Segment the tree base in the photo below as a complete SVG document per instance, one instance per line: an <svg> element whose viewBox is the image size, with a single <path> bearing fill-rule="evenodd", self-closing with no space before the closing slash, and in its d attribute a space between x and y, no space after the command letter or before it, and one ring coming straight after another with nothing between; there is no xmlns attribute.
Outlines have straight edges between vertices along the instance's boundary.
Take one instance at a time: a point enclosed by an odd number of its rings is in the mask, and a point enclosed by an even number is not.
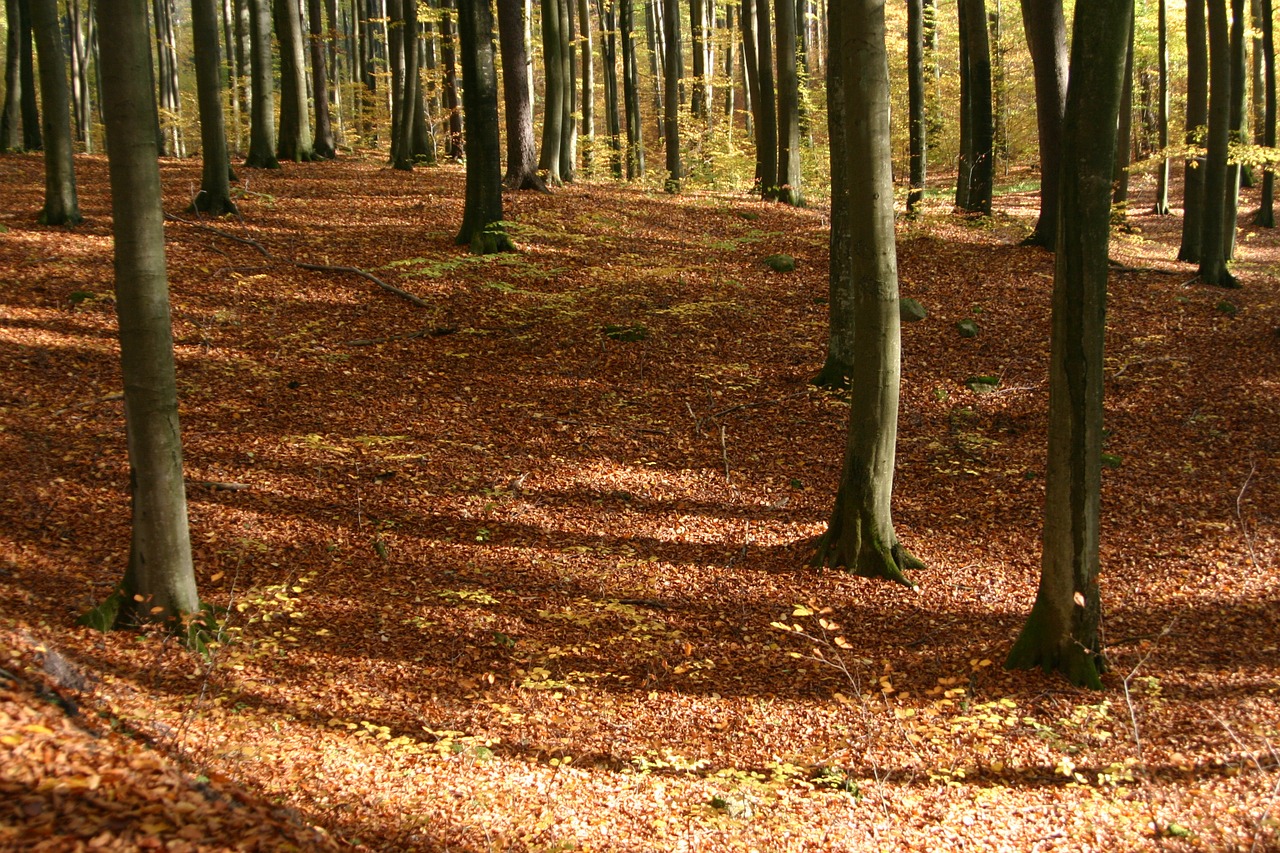
<svg viewBox="0 0 1280 853"><path fill-rule="evenodd" d="M1045 610L1034 607L1004 664L1006 670L1041 668L1045 673L1059 672L1076 686L1102 690L1101 676L1108 668L1105 656L1089 649L1070 635L1056 639L1053 635L1063 632L1055 629Z"/></svg>
<svg viewBox="0 0 1280 853"><path fill-rule="evenodd" d="M509 190L533 190L544 193L551 193L547 183L535 171L513 172L509 170L502 183L503 188Z"/></svg>
<svg viewBox="0 0 1280 853"><path fill-rule="evenodd" d="M266 169L280 169L281 167L277 158L273 155L251 155L244 161L243 166L247 168Z"/></svg>
<svg viewBox="0 0 1280 853"><path fill-rule="evenodd" d="M810 384L816 387L835 391L846 390L850 387L850 375L852 371L851 366L842 364L828 356L827 360L819 372L810 380Z"/></svg>
<svg viewBox="0 0 1280 853"><path fill-rule="evenodd" d="M925 568L925 564L909 552L898 542L888 545L865 536L859 537L851 532L844 535L836 528L834 515L833 524L818 540L815 554L810 561L810 565L816 568L827 567L843 569L861 577L885 579L914 589L917 585L905 576L904 571Z"/></svg>
<svg viewBox="0 0 1280 853"><path fill-rule="evenodd" d="M1273 209L1264 208L1260 208L1256 213L1253 220L1254 224L1260 227L1275 228L1275 215Z"/></svg>
<svg viewBox="0 0 1280 853"><path fill-rule="evenodd" d="M226 641L219 615L225 619L226 610L202 601L196 613L182 615L177 619L158 620L142 610L137 602L119 585L103 602L77 619L76 624L104 633L114 630L139 631L150 626L160 627L177 637L191 650L207 655L209 643Z"/></svg>
<svg viewBox="0 0 1280 853"><path fill-rule="evenodd" d="M202 190L196 197L192 204L187 208L186 213L197 213L210 215L216 218L227 215L238 216L239 212L234 202L228 197L218 197Z"/></svg>
<svg viewBox="0 0 1280 853"><path fill-rule="evenodd" d="M60 209L50 210L47 206L41 213L38 219L39 224L44 225L72 227L83 222L83 218L78 210L67 211Z"/></svg>
<svg viewBox="0 0 1280 853"><path fill-rule="evenodd" d="M1054 247L1055 241L1054 235L1043 233L1037 229L1021 241L1019 245L1023 246L1044 248L1052 251Z"/></svg>
<svg viewBox="0 0 1280 853"><path fill-rule="evenodd" d="M487 226L479 229L468 235L465 231L458 235L457 241L458 245L469 245L471 253L477 255L484 255L516 251L516 246L512 240L498 224L492 223Z"/></svg>

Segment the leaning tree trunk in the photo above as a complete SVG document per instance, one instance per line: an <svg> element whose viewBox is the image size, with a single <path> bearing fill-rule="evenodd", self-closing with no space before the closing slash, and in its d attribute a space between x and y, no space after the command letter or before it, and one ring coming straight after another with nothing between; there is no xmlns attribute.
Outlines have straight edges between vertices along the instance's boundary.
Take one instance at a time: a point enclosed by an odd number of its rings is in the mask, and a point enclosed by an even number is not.
<svg viewBox="0 0 1280 853"><path fill-rule="evenodd" d="M1205 0L1188 0L1186 8L1187 78L1187 96L1185 140L1189 148L1204 147L1200 130L1208 124L1208 56L1206 44ZM1205 158L1194 153L1184 161L1184 218L1178 260L1198 264L1202 255L1202 247L1206 165Z"/></svg>
<svg viewBox="0 0 1280 853"><path fill-rule="evenodd" d="M1271 0L1262 0L1263 16L1263 52L1265 68L1265 98L1264 139L1265 145L1271 148L1276 148L1276 95L1275 62ZM1255 216L1255 223L1261 227L1275 227L1274 200L1275 168L1268 168L1264 173L1261 192L1260 206Z"/></svg>
<svg viewBox="0 0 1280 853"><path fill-rule="evenodd" d="M850 420L842 476L827 530L821 537L811 564L844 568L859 575L883 578L910 585L903 570L924 566L898 542L891 515L901 368L901 353L891 157L889 73L885 43L884 0L846 0L842 13L847 16L839 34L843 40L831 42L831 63L842 62L845 129L843 149L832 153L844 163L851 242L840 247L849 257L856 331L851 380Z"/></svg>
<svg viewBox="0 0 1280 853"><path fill-rule="evenodd" d="M757 174L759 182L758 190L764 199L771 200L778 198L778 126L770 16L770 0L754 0L756 15L756 55L759 94L756 127Z"/></svg>
<svg viewBox="0 0 1280 853"><path fill-rule="evenodd" d="M854 245L851 230L851 208L846 170L847 158L833 155L830 159L830 185L831 191L829 245L828 349L824 365L812 381L815 386L830 389L847 389L853 366L855 329L852 259L850 247ZM846 128L848 124L846 113L847 96L844 62L832 61L827 64L826 73L830 148L834 152L847 151ZM844 32L846 16L842 3L829 6L828 27L831 44L846 45L849 37Z"/></svg>
<svg viewBox="0 0 1280 853"><path fill-rule="evenodd" d="M166 273L160 177L157 163L156 114L143 0L97 0L97 22L101 39L101 74L110 171L115 280L133 516L129 564L117 593L97 613L102 628L159 621L177 629L182 618L200 609L193 569L187 515Z"/></svg>
<svg viewBox="0 0 1280 853"><path fill-rule="evenodd" d="M533 127L532 106L526 68L527 51L524 39L523 0L498 0L497 7L501 62L504 71L503 82L507 147L507 170L503 180L504 186L513 189L530 189L546 191L546 185L537 172L537 153Z"/></svg>
<svg viewBox="0 0 1280 853"><path fill-rule="evenodd" d="M680 19L678 0L664 0L665 50L664 81L664 103L663 120L667 175L663 186L668 193L679 193L683 176L680 151L679 116L679 98L683 68L679 23Z"/></svg>
<svg viewBox="0 0 1280 853"><path fill-rule="evenodd" d="M628 0L622 0L619 18L620 37L622 42L624 103L626 126L626 176L629 181L644 177L645 165L640 106L640 97L638 67L634 28L633 3Z"/></svg>
<svg viewBox="0 0 1280 853"><path fill-rule="evenodd" d="M315 129L313 151L315 158L330 159L336 158L336 144L330 111L329 80L330 71L326 58L326 44L333 35L325 31L321 0L308 0L309 49L312 70L311 79L311 90L313 106L315 111Z"/></svg>
<svg viewBox="0 0 1280 853"><path fill-rule="evenodd" d="M458 244L468 244L473 254L486 254L514 250L514 246L502 227L501 156L499 133L497 80L495 65L494 26L489 0L462 0L458 4L458 29L463 79L463 105L467 134L466 193L463 220L457 239Z"/></svg>
<svg viewBox="0 0 1280 853"><path fill-rule="evenodd" d="M1208 26L1210 50L1210 88L1208 136L1205 169L1199 277L1205 284L1230 287L1237 283L1226 267L1225 223L1231 93L1231 65L1229 28L1227 17L1226 0L1208 0Z"/></svg>
<svg viewBox="0 0 1280 853"><path fill-rule="evenodd" d="M1167 153L1169 142L1169 82L1167 0L1158 0L1158 103L1157 128L1160 153L1157 168L1157 179L1156 198L1153 212L1157 215L1170 215L1169 192L1170 161Z"/></svg>
<svg viewBox="0 0 1280 853"><path fill-rule="evenodd" d="M796 206L803 205L800 156L801 140L801 124L799 106L799 82L796 52L796 15L795 0L778 0L776 6L777 36L778 128L779 144L777 201Z"/></svg>
<svg viewBox="0 0 1280 853"><path fill-rule="evenodd" d="M1101 688L1100 673L1105 666L1099 634L1101 607L1099 584L1099 519L1103 414L1103 364L1110 219L1110 185L1132 0L1077 0L1069 88L1063 128L1064 154L1052 318L1048 466L1046 476L1045 522L1040 586L1032 610L1006 661L1006 668L1058 670L1077 685Z"/></svg>
<svg viewBox="0 0 1280 853"><path fill-rule="evenodd" d="M274 120L274 97L271 52L271 22L269 5L272 0L245 0L250 9L251 120L249 149L245 161L245 167L277 169L279 165L275 151Z"/></svg>
<svg viewBox="0 0 1280 853"><path fill-rule="evenodd" d="M43 124L45 176L45 202L38 221L48 225L74 225L82 221L77 200L70 112L70 93L56 0L31 0L30 8L39 57L39 71Z"/></svg>
<svg viewBox="0 0 1280 853"><path fill-rule="evenodd" d="M231 198L229 180L231 171L224 123L222 93L222 67L219 52L219 32L215 0L192 0L191 6L199 117L201 126L202 170L201 189L190 205L192 210L210 213L216 216L238 212Z"/></svg>
<svg viewBox="0 0 1280 853"><path fill-rule="evenodd" d="M307 162L315 159L310 127L301 22L297 0L274 0L274 17L280 57L281 103L276 158L283 160Z"/></svg>
<svg viewBox="0 0 1280 853"><path fill-rule="evenodd" d="M906 203L907 216L916 216L924 199L927 159L925 87L924 82L924 35L923 31L924 15L923 0L908 0L908 58L907 62L908 80L909 166L909 190Z"/></svg>

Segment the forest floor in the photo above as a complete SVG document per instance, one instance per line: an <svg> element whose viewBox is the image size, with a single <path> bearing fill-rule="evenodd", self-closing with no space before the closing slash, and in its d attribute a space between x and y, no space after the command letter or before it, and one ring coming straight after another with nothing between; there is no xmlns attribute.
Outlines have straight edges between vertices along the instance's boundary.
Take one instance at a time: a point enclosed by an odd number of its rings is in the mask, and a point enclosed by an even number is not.
<svg viewBox="0 0 1280 853"><path fill-rule="evenodd" d="M192 532L201 598L229 610L228 641L201 658L160 635L98 634L73 623L120 579L129 544L128 478L116 340L105 159L77 158L85 224L71 231L34 225L43 187L38 156L0 156L0 757L0 848L504 850L1280 850L1280 370L1280 236L1244 225L1235 292L1189 284L1195 269L1174 261L1180 220L1136 211L1114 243L1107 355L1107 437L1102 528L1104 625L1111 670L1100 693L1000 665L1036 593L1045 455L1051 254L1018 245L1034 215L1034 194L1002 196L991 219L963 220L940 206L899 230L901 289L930 312L905 330L895 519L901 540L927 563L916 590L806 566L833 501L848 417L842 397L808 385L824 358L828 256L825 211L764 204L746 195L663 194L598 182L506 198L519 254L474 258L452 244L464 194L459 166L402 173L355 160L242 173L241 220L166 225ZM200 177L196 160L163 162L167 209L180 217ZM358 275L303 269L287 261L357 267L422 299L415 304ZM776 252L795 256L797 271L777 274L761 261ZM999 379L980 394L965 383L976 375ZM957 333L962 318L981 326L974 339ZM772 625L799 624L811 641Z"/></svg>

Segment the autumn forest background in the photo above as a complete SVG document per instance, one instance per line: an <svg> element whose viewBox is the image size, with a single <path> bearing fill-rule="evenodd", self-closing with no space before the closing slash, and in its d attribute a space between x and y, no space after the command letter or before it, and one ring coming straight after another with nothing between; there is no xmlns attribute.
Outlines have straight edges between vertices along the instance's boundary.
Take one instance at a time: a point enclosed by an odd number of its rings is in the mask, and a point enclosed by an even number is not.
<svg viewBox="0 0 1280 853"><path fill-rule="evenodd" d="M1204 158L1203 131L1187 134L1187 12L1181 3L1136 5L1128 140L1115 179L1107 297L1101 534L1102 690L1003 665L1035 599L1041 572L1054 252L1034 241L1042 187L1034 73L1018 4L977 1L991 56L990 211L956 205L974 125L961 122L959 10L948 0L924 5L922 158L912 159L907 3L887 6L898 282L904 301L894 509L897 536L928 568L909 573L915 588L809 564L836 499L850 415L848 390L814 385L828 355L832 262L827 3L795 3L798 169L782 187L760 181L759 98L744 75L742 3L634 3L637 140L627 141L623 48L606 61L617 2L526 4L532 139L546 145L547 10L571 5L579 26L554 168L525 163L545 187L503 190L498 225L515 250L483 253L458 243L482 141L463 128L455 26L472 2L406 3L275 3L299 14L305 135L319 149L321 103L335 150L280 157L284 104L270 114L272 164L244 165L251 148L250 21L260 0L216 3L229 214L198 209L209 182L189 4L158 2L150 9L165 254L193 570L211 621L194 636L159 624L105 632L77 623L118 590L133 546L112 213L92 2L6 0L6 85L0 187L0 849L759 850L1280 850L1280 451L1277 447L1280 240L1259 212L1275 141L1269 2L1234 6L1248 62L1234 162L1244 164L1230 288L1207 286L1184 260L1184 159ZM49 67L23 38L24 5L52 7L63 65L77 224L49 225L50 128L22 110L45 110ZM682 15L680 95L664 102L664 5ZM288 73L278 30L265 74L277 88ZM1168 140L1160 142L1160 54L1167 54ZM511 105L499 93L503 169L507 172ZM417 84L406 83L404 33L413 29Z"/></svg>

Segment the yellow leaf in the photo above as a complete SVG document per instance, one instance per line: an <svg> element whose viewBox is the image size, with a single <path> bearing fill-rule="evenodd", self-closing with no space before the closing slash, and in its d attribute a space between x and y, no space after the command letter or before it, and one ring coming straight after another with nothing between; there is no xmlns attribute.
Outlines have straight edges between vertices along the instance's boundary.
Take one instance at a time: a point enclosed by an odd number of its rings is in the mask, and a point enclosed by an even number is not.
<svg viewBox="0 0 1280 853"><path fill-rule="evenodd" d="M49 728L45 726L37 724L31 724L29 725L23 726L22 730L28 732L38 734L47 734L52 735L53 731Z"/></svg>
<svg viewBox="0 0 1280 853"><path fill-rule="evenodd" d="M803 605L795 605L792 615L794 617L812 616L814 611Z"/></svg>

